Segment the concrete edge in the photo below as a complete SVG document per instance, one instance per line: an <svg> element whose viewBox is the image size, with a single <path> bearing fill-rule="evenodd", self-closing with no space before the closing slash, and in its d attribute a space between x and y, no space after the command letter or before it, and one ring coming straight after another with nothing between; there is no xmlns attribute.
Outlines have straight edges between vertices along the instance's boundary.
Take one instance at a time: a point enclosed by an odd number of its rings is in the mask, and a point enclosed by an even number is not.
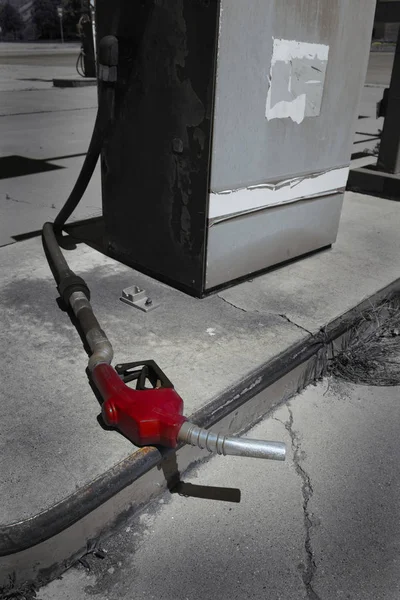
<svg viewBox="0 0 400 600"><path fill-rule="evenodd" d="M24 551L53 537L70 527L155 468L160 468L163 461L176 452L149 447L138 450L104 474L49 509L28 519L0 526L0 557L7 556ZM361 312L392 297L400 292L400 277L343 315L332 321L316 335L310 335L302 341L292 346L267 363L256 369L240 383L228 389L190 417L193 422L207 428L219 423L233 414L234 416L228 428L231 433L243 431L254 425L256 421L264 417L270 406L261 414L254 414L241 421L240 425L233 426L238 410L288 374L307 361L349 330L357 321ZM313 378L309 373L304 380L304 386L309 384ZM141 506L152 498L142 499Z"/></svg>

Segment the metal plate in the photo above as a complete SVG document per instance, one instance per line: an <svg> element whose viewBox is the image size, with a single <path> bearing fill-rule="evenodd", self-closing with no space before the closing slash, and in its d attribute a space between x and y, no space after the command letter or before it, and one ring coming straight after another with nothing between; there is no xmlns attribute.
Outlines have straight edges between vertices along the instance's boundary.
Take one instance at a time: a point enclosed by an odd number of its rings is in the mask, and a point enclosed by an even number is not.
<svg viewBox="0 0 400 600"><path fill-rule="evenodd" d="M144 312L148 312L158 307L161 304L153 301L153 299L146 295L146 291L138 286L134 285L124 289L120 298L121 301L131 306L139 309Z"/></svg>

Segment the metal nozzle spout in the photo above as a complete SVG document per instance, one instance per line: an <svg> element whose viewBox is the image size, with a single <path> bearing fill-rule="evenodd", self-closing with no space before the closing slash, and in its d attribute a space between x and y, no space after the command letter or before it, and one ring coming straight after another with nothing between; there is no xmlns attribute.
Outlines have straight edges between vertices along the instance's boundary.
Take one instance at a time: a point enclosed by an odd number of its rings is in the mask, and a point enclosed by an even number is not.
<svg viewBox="0 0 400 600"><path fill-rule="evenodd" d="M178 434L178 441L198 447L202 449L206 449L210 452L215 452L221 455L231 455L284 461L286 457L286 447L284 443L225 436L221 434L214 433L196 426L188 422L184 422Z"/></svg>

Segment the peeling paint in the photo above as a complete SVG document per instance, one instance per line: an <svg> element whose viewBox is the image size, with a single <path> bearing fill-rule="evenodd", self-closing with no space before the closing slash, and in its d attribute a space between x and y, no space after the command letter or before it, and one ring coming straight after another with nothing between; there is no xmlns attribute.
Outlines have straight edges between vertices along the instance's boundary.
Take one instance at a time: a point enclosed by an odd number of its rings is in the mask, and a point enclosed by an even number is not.
<svg viewBox="0 0 400 600"><path fill-rule="evenodd" d="M216 219L230 215L250 212L273 206L289 203L303 199L332 194L343 190L346 185L349 171L349 167L341 167L322 172L295 177L278 182L262 184L234 190L228 190L220 192L211 192L210 197L209 219Z"/></svg>
<svg viewBox="0 0 400 600"><path fill-rule="evenodd" d="M268 120L288 118L299 124L307 117L312 117L320 114L329 50L329 45L318 44L281 39L273 39L273 48L269 78L269 86L268 90L265 115Z"/></svg>

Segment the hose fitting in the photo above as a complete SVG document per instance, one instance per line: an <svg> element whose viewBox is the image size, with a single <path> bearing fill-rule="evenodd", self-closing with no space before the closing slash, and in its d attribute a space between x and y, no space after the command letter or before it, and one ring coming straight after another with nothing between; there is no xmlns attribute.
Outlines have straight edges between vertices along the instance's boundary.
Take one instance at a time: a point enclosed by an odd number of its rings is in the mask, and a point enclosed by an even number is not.
<svg viewBox="0 0 400 600"><path fill-rule="evenodd" d="M82 292L89 301L90 299L90 291L85 281L79 276L72 272L71 274L63 278L58 286L58 291L66 306L68 306L70 298L75 292Z"/></svg>
<svg viewBox="0 0 400 600"><path fill-rule="evenodd" d="M99 323L93 312L92 306L84 293L80 291L76 291L70 296L69 301L71 307L81 327L91 351L88 366L91 373L98 364L111 364L113 357L113 348L105 333L101 328Z"/></svg>
<svg viewBox="0 0 400 600"><path fill-rule="evenodd" d="M106 335L103 330L93 329L85 336L92 351L91 355L88 362L88 368L91 373L99 364L106 364L110 365L114 355L113 348Z"/></svg>

